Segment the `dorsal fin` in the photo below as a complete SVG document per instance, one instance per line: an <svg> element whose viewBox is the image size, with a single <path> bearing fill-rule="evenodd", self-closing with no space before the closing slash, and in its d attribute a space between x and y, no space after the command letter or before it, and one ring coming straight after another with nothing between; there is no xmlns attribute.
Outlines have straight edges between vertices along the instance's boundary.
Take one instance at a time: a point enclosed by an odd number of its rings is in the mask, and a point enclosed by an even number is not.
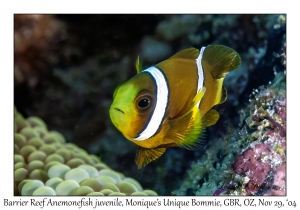
<svg viewBox="0 0 300 210"><path fill-rule="evenodd" d="M135 65L137 72L137 74L141 72L143 70L142 67L142 63L139 58L139 55L136 61Z"/></svg>
<svg viewBox="0 0 300 210"><path fill-rule="evenodd" d="M189 48L185 49L177 53L170 58L170 59L175 58L191 59L197 59L197 58L199 55L199 50L195 48Z"/></svg>
<svg viewBox="0 0 300 210"><path fill-rule="evenodd" d="M211 45L207 47L206 47L203 54L202 60L202 64L203 68L211 72L211 74L214 79L218 79L223 78L225 77L227 73L237 68L241 65L241 59L237 52L230 48L222 45Z"/></svg>

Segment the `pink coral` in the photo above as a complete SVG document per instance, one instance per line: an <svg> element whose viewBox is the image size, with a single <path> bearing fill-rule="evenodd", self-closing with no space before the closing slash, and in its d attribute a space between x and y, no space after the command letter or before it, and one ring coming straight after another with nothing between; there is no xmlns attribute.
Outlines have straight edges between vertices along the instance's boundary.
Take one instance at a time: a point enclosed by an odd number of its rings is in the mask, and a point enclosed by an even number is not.
<svg viewBox="0 0 300 210"><path fill-rule="evenodd" d="M268 160L264 161L264 157L270 153L270 148L269 150L270 145L266 144L257 144L253 148L249 149L238 156L235 161L232 167L233 171L237 174L242 175L246 175L250 179L246 187L246 190L247 194L251 195L257 193L261 186L263 186L266 177L270 172L271 168L270 167L270 160Z"/></svg>
<svg viewBox="0 0 300 210"><path fill-rule="evenodd" d="M282 74L275 78L274 85L267 87L261 87L257 90L253 91L253 96L256 100L251 100L247 110L250 114L250 116L244 115L243 119L247 118L246 122L249 129L249 135L245 138L251 141L249 145L236 157L231 167L233 175L233 179L230 183L235 185L235 189L229 189L226 185L215 192L215 195L237 194L244 195L285 195L286 193L286 136L286 110L285 77L282 72Z"/></svg>

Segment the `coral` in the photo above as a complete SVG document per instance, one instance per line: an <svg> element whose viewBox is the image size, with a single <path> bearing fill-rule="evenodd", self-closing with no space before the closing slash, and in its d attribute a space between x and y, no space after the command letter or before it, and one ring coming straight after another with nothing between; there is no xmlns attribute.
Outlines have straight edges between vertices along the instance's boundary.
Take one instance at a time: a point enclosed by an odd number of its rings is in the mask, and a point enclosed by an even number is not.
<svg viewBox="0 0 300 210"><path fill-rule="evenodd" d="M33 15L29 14L18 15L14 15L14 60L15 62L14 73L16 84L27 82L29 86L35 86L41 76L50 70L49 66L58 63L58 43L65 35L65 28L63 23L56 19L51 15L41 15L37 14Z"/></svg>
<svg viewBox="0 0 300 210"><path fill-rule="evenodd" d="M173 191L171 195L212 195L218 188L222 186L223 178L227 181L231 177L225 172L229 169L230 165L234 159L234 157L239 150L242 142L237 142L236 136L229 136L230 135L224 137L223 141L219 142L215 142L215 144L211 145L210 149L207 149L202 157L197 161L192 163L191 167L188 171L187 177L183 181L179 189Z"/></svg>
<svg viewBox="0 0 300 210"><path fill-rule="evenodd" d="M153 190L143 190L142 186L137 181L111 169L101 161L98 157L89 154L84 150L71 143L66 143L64 137L59 133L55 131L48 131L46 124L40 118L34 117L30 117L26 119L15 109L14 157L14 195L78 195L82 196L87 195L157 195Z"/></svg>
<svg viewBox="0 0 300 210"><path fill-rule="evenodd" d="M201 23L211 21L212 17L212 15L203 16L199 15L171 15L169 18L159 23L159 24L156 29L158 36L165 40L170 41L172 41L178 38L189 35L194 34ZM199 37L196 41L200 42Z"/></svg>
<svg viewBox="0 0 300 210"><path fill-rule="evenodd" d="M286 104L285 81L285 73L280 73L276 75L275 80L269 87L262 87L253 92L253 99L251 100L247 111L249 115L245 120L248 127L253 130L250 135L253 141L242 153L237 156L232 166L233 174L247 180L247 182L241 183L235 181L236 189L241 188L238 190L232 190L228 192L224 192L224 194L255 195L286 195L286 166Z"/></svg>
<svg viewBox="0 0 300 210"><path fill-rule="evenodd" d="M188 194L197 195L285 195L286 179L286 105L285 82L285 73L281 72L275 75L274 81L268 86L262 86L258 89L254 90L248 105L244 109L240 111L241 127L237 133L235 129L224 137L222 142L217 141L209 148L198 162L192 164L191 168L188 172L188 176L181 185L180 189L173 192L174 195L184 195Z"/></svg>

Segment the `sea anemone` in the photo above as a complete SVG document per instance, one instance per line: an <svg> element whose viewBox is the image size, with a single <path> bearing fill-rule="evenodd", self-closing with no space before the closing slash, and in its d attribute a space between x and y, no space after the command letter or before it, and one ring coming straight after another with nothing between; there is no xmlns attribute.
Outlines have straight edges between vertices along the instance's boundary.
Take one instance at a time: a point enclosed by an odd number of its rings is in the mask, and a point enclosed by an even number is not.
<svg viewBox="0 0 300 210"><path fill-rule="evenodd" d="M153 190L144 190L140 184L133 178L125 177L122 173L114 171L100 160L97 156L89 154L84 150L71 143L67 143L62 135L55 131L48 131L46 124L39 117L30 117L26 119L15 109L14 160L14 195L78 195L82 196L87 195L157 195Z"/></svg>

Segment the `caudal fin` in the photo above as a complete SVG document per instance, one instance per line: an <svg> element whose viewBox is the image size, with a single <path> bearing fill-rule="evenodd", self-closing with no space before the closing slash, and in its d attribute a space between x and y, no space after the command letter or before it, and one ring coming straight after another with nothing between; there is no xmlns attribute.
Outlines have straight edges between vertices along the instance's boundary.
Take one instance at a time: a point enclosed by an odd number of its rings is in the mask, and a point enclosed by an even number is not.
<svg viewBox="0 0 300 210"><path fill-rule="evenodd" d="M212 107L225 101L227 97L227 92L223 85L223 81L227 73L237 68L241 65L241 59L237 52L230 48L222 45L211 45L206 47L203 53L202 61L201 61L203 69L205 73L205 82L204 86L205 86L207 90L200 104L201 116L203 117Z"/></svg>
<svg viewBox="0 0 300 210"><path fill-rule="evenodd" d="M238 53L232 49L228 47L221 45L211 45L206 47L203 54L202 63L203 68L211 72L211 74L214 79L218 79L223 78L225 77L227 73L237 68L241 65L241 59Z"/></svg>

